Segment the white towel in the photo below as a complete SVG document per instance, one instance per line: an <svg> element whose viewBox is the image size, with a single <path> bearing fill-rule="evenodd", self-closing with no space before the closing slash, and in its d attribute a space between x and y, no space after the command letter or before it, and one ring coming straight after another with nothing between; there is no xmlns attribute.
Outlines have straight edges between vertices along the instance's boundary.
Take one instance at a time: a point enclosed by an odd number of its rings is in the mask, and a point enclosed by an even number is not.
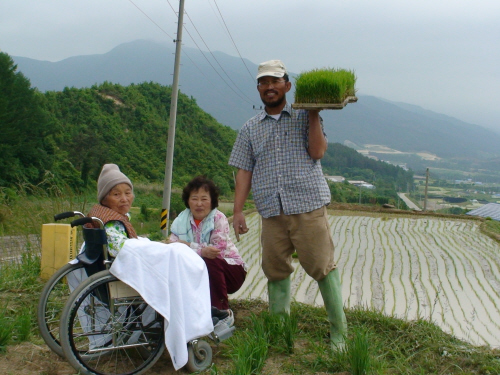
<svg viewBox="0 0 500 375"><path fill-rule="evenodd" d="M110 272L118 278L136 290L148 304L165 318L165 342L173 363L175 371L186 365L188 359L187 344L190 340L207 335L213 331L213 325L211 317L211 308L208 273L204 260L185 245L180 243L166 244L151 241L143 238L127 240L110 268Z"/></svg>

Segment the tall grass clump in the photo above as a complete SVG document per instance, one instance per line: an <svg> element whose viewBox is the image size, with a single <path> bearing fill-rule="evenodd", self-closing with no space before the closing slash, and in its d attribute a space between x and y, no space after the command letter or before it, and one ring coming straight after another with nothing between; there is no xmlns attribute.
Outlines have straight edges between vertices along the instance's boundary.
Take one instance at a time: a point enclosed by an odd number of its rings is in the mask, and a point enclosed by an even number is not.
<svg viewBox="0 0 500 375"><path fill-rule="evenodd" d="M42 186L37 186L24 184L15 189L0 189L0 235L13 235L40 234L42 225L46 223L53 223L55 214L66 211L80 211L86 213L90 206L89 202L90 194L77 194L68 187L49 186L46 184Z"/></svg>
<svg viewBox="0 0 500 375"><path fill-rule="evenodd" d="M316 69L299 74L296 78L295 87L295 103L311 103L332 104L341 103L349 96L355 96L355 87L356 77L353 71L341 69L324 68L322 69Z"/></svg>
<svg viewBox="0 0 500 375"><path fill-rule="evenodd" d="M351 370L352 375L364 375L370 373L370 362L369 339L367 334L364 330L360 329L354 329L353 335L347 340L347 358L350 364Z"/></svg>
<svg viewBox="0 0 500 375"><path fill-rule="evenodd" d="M283 352L287 354L292 354L294 350L294 345L298 330L298 321L297 314L292 311L291 314L272 314L267 311L261 313L260 318L263 322L266 331L270 346L278 352Z"/></svg>
<svg viewBox="0 0 500 375"><path fill-rule="evenodd" d="M228 340L230 347L229 357L231 358L235 368L229 374L236 375L242 375L259 374L264 365L268 354L268 335L263 320L254 315L250 317L251 322L249 329L235 335Z"/></svg>
<svg viewBox="0 0 500 375"><path fill-rule="evenodd" d="M11 340L12 334L12 329L13 325L12 321L8 318L5 306L4 308L0 309L0 353L5 352L7 347L7 346Z"/></svg>
<svg viewBox="0 0 500 375"><path fill-rule="evenodd" d="M21 342L28 341L30 338L32 329L34 325L32 317L34 316L33 309L29 307L24 307L20 309L16 318L15 317L14 330L15 339L17 342Z"/></svg>
<svg viewBox="0 0 500 375"><path fill-rule="evenodd" d="M4 290L11 291L17 291L19 290L26 291L32 288L39 288L38 282L38 278L40 274L40 255L35 251L29 248L21 254L20 262L16 262L8 264L0 264L0 291Z"/></svg>

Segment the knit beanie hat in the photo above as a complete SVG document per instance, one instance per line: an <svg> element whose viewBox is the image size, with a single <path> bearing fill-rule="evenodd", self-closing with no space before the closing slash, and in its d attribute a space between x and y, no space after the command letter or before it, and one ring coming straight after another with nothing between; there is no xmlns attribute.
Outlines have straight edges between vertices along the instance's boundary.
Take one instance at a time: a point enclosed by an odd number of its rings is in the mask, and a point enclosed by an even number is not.
<svg viewBox="0 0 500 375"><path fill-rule="evenodd" d="M133 190L133 185L128 177L120 171L119 167L115 164L105 164L103 167L97 182L97 192L98 202L101 203L102 201L113 187L119 184L124 183L128 184Z"/></svg>

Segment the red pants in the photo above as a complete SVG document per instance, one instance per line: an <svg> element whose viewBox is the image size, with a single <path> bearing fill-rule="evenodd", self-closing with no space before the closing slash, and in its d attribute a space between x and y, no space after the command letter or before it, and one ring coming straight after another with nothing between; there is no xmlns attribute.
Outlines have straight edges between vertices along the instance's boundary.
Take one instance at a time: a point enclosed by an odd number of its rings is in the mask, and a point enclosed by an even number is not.
<svg viewBox="0 0 500 375"><path fill-rule="evenodd" d="M228 294L232 294L239 290L245 280L247 272L244 269L242 265L229 265L224 259L216 258L214 259L202 258L205 262L208 270L211 301L211 305L221 310L225 310L229 308L228 299Z"/></svg>

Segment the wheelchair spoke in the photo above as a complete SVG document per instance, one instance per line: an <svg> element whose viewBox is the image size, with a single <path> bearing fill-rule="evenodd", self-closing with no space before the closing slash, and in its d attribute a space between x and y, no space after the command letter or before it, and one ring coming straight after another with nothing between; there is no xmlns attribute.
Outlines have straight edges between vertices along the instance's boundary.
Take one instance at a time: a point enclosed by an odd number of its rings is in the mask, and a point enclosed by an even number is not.
<svg viewBox="0 0 500 375"><path fill-rule="evenodd" d="M116 282L116 278L106 271L90 277L89 281L79 288L73 301L68 302L61 321L67 321L61 328L63 338L62 342L65 353L69 351L73 354L68 359L75 369L87 374L139 374L150 368L159 357L164 350L163 319L140 298L112 298L107 292L110 282Z"/></svg>
<svg viewBox="0 0 500 375"><path fill-rule="evenodd" d="M63 356L63 352L60 345L59 328L60 318L65 304L70 294L71 290L68 284L68 277L72 277L72 280L76 280L82 273L83 269L83 265L79 264L67 264L53 274L44 287L40 295L37 312L38 326L42 337L49 347L58 355Z"/></svg>

